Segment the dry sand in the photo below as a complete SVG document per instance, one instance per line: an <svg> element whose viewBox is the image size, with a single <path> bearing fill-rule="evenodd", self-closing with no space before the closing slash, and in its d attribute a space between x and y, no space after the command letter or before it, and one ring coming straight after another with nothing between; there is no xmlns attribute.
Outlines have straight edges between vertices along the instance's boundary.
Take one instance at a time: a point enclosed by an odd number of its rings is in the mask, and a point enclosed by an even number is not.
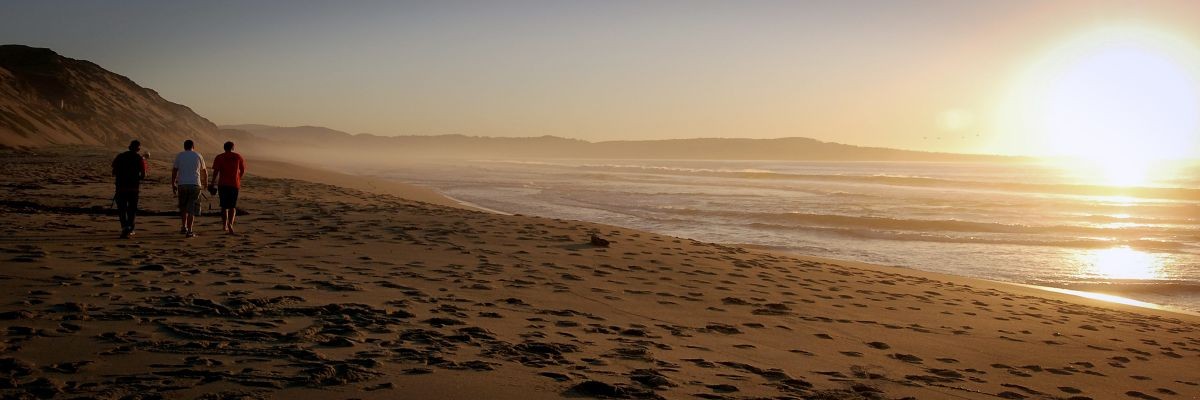
<svg viewBox="0 0 1200 400"><path fill-rule="evenodd" d="M418 186L405 184L379 178L351 175L284 162L272 160L255 160L253 168L253 175L274 178L291 179L336 186L378 194L385 194L400 197L405 199L456 208L473 208L467 205L441 195L433 190Z"/></svg>
<svg viewBox="0 0 1200 400"><path fill-rule="evenodd" d="M402 199L403 185L386 194L324 184L344 183L331 174L319 183L252 175L245 180L240 237L223 236L215 215L199 218L196 239L178 235L163 163L154 162L135 239L119 240L116 217L107 215L111 185L106 166L112 154L58 151L37 155L4 153L0 169L0 252L4 340L0 345L0 393L6 398L529 398L590 397L635 398L966 398L1191 399L1200 396L1200 318L1112 305L998 283L859 264L814 260L582 222L491 214ZM612 241L608 248L587 244L592 232Z"/></svg>

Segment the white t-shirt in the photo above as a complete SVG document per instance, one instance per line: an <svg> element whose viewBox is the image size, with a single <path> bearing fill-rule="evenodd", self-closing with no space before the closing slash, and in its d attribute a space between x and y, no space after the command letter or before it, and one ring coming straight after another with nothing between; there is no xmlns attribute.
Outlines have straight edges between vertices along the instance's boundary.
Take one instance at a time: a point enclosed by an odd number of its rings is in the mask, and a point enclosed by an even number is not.
<svg viewBox="0 0 1200 400"><path fill-rule="evenodd" d="M201 170L206 168L203 157L196 151L186 150L179 153L176 157L173 164L173 168L178 170L178 183L181 185L201 185L200 178Z"/></svg>

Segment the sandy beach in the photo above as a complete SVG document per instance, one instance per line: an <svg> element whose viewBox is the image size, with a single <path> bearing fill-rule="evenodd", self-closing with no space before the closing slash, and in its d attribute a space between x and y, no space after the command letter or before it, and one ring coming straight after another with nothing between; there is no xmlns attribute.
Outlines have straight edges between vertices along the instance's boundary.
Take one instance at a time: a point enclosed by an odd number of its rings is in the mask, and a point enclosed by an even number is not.
<svg viewBox="0 0 1200 400"><path fill-rule="evenodd" d="M121 241L110 201L109 154L91 150L61 149L3 155L0 203L0 283L4 340L0 345L0 393L5 398L535 398L1076 399L1200 399L1200 317L1125 306L1017 286L925 272L795 256L583 222L473 211L418 187L248 159L238 236L223 236L215 210L197 220L196 239L179 236L164 161L154 160L143 191L137 236ZM607 248L588 243L592 233L612 242Z"/></svg>

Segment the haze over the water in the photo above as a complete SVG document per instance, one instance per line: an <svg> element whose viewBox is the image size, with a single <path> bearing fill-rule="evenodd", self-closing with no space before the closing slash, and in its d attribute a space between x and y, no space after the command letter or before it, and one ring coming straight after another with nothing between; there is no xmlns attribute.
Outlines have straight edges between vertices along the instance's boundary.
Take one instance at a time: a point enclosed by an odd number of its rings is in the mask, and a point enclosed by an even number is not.
<svg viewBox="0 0 1200 400"><path fill-rule="evenodd" d="M1129 157L1135 164L1157 158L1197 157L1200 100L1200 2L1067 2L1007 1L985 2L712 2L690 1L585 2L531 1L487 2L105 2L7 1L0 36L7 42L46 47L120 72L217 122L323 126L385 135L458 134L489 136L560 136L594 141L702 137L768 138L798 136L858 145L955 152L1081 156L1087 158Z"/></svg>

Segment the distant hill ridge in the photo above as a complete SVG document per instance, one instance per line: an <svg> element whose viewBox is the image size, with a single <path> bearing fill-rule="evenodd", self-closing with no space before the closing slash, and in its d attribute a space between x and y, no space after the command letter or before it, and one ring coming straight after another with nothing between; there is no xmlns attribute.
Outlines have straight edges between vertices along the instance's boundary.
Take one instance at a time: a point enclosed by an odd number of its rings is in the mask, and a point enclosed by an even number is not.
<svg viewBox="0 0 1200 400"><path fill-rule="evenodd" d="M514 138L453 135L427 136L383 136L348 133L318 126L282 127L257 124L218 126L183 105L167 101L156 92L93 63L64 57L49 49L17 45L0 45L0 147L37 147L59 145L84 145L120 148L136 137L149 149L176 150L184 139L195 139L203 151L216 151L224 140L238 140L242 150L284 158L304 158L336 156L358 162L393 161L397 159L473 157L498 158L717 159L739 160L752 159L869 161L993 161L1013 159L1008 157L925 152L846 145L806 138L754 139L720 138L594 142L550 136Z"/></svg>
<svg viewBox="0 0 1200 400"><path fill-rule="evenodd" d="M238 132L223 132L213 123L195 113L188 107L165 100L155 91L140 86L128 78L111 72L91 62L64 57L49 49L17 45L0 45L0 147L37 147L51 145L86 145L124 148L132 138L139 138L149 149L178 149L183 140L192 138L203 148L213 149L228 137L238 137Z"/></svg>
<svg viewBox="0 0 1200 400"><path fill-rule="evenodd" d="M223 125L224 129L244 131L262 140L272 142L271 147L283 151L319 148L323 152L353 152L356 157L405 158L475 157L651 159L772 160L869 161L1011 161L1019 158L1000 156L927 152L847 145L800 137L769 139L725 138L709 138L595 142L551 136L529 137L482 137L458 135L437 135L383 136L368 134L353 134L324 127L308 126L286 127L255 124ZM317 155L309 152L305 157Z"/></svg>

